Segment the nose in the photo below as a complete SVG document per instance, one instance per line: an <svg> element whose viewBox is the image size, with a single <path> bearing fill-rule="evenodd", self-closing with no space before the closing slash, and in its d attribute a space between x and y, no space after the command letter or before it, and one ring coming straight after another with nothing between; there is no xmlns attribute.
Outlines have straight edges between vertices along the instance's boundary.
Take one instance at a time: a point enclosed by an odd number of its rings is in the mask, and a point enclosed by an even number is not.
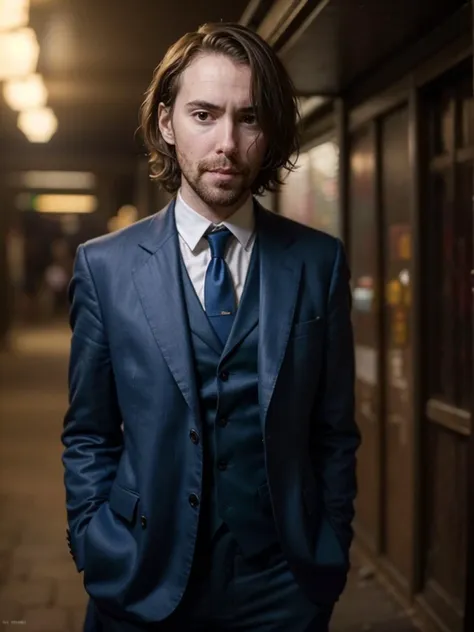
<svg viewBox="0 0 474 632"><path fill-rule="evenodd" d="M225 155L234 155L238 147L238 127L233 120L224 118L219 122L221 123L218 127L218 132L217 153L221 153Z"/></svg>

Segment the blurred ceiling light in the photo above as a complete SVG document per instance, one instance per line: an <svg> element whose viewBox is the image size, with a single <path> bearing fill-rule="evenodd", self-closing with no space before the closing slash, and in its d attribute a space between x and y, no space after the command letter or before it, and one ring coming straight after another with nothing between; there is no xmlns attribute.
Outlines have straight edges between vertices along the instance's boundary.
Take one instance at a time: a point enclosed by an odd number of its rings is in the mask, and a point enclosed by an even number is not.
<svg viewBox="0 0 474 632"><path fill-rule="evenodd" d="M0 31L8 30L23 27L27 25L29 20L29 14L30 4L29 0L0 0Z"/></svg>
<svg viewBox="0 0 474 632"><path fill-rule="evenodd" d="M21 77L35 73L37 65L39 53L39 47L35 32L32 28L24 28L14 31L0 33L0 80L4 80Z"/></svg>
<svg viewBox="0 0 474 632"><path fill-rule="evenodd" d="M91 213L97 210L98 204L97 196L91 195L56 194L41 194L34 197L33 206L36 211L44 213Z"/></svg>
<svg viewBox="0 0 474 632"><path fill-rule="evenodd" d="M18 127L23 132L30 142L39 143L45 143L49 141L56 131L58 124L56 116L51 108L41 108L37 109L21 111L18 117Z"/></svg>
<svg viewBox="0 0 474 632"><path fill-rule="evenodd" d="M94 189L96 185L96 178L94 174L90 172L56 171L28 171L21 174L21 185L30 189L72 189L77 190Z"/></svg>
<svg viewBox="0 0 474 632"><path fill-rule="evenodd" d="M35 109L44 107L47 101L48 93L41 74L33 74L27 77L18 79L12 79L5 83L3 90L4 97L6 102L13 110L18 111L29 109Z"/></svg>

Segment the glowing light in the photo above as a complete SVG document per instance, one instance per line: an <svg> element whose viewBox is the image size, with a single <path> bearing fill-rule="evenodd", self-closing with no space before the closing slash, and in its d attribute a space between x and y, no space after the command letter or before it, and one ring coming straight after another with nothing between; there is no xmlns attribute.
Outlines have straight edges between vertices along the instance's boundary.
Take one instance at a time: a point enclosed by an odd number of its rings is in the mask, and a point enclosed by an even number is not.
<svg viewBox="0 0 474 632"><path fill-rule="evenodd" d="M40 109L27 110L20 113L18 119L18 127L23 132L30 142L40 143L44 143L48 142L57 130L58 123L53 111L49 108L38 108Z"/></svg>
<svg viewBox="0 0 474 632"><path fill-rule="evenodd" d="M28 171L21 174L21 185L30 189L72 189L76 190L87 189L93 189L96 185L96 179L94 174L90 172L60 171Z"/></svg>
<svg viewBox="0 0 474 632"><path fill-rule="evenodd" d="M23 28L18 30L0 33L0 80L6 80L19 77L23 77L35 73L37 65L39 53L39 47L35 32L30 28Z"/></svg>
<svg viewBox="0 0 474 632"><path fill-rule="evenodd" d="M97 209L98 203L96 196L90 195L60 194L40 194L33 199L33 208L39 212L46 213L92 213Z"/></svg>
<svg viewBox="0 0 474 632"><path fill-rule="evenodd" d="M4 97L6 102L13 110L20 111L28 109L35 109L44 107L47 101L48 93L41 75L34 74L27 77L18 79L12 79L5 83L3 90Z"/></svg>
<svg viewBox="0 0 474 632"><path fill-rule="evenodd" d="M9 30L24 27L28 24L29 18L30 0L0 0L0 31Z"/></svg>

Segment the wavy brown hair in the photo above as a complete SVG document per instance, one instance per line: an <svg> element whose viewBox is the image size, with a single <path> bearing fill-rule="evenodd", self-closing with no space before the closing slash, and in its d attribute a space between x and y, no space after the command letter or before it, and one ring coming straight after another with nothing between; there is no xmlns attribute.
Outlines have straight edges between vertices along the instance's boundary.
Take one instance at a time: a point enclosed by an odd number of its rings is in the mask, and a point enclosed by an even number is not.
<svg viewBox="0 0 474 632"><path fill-rule="evenodd" d="M298 123L298 106L293 85L281 61L269 45L258 35L242 25L231 23L210 23L200 27L198 31L186 34L170 47L155 71L140 111L140 126L148 153L152 179L160 182L163 188L173 194L180 188L181 173L174 146L166 143L161 134L158 123L158 111L160 102L172 110L179 87L180 78L183 72L198 55L209 53L225 55L236 62L249 65L252 77L251 96L257 121L267 142L268 146L261 169L252 186L252 192L260 194L266 191L273 191L282 183L279 175L282 168L291 171L295 168L295 158L299 150L297 127Z"/></svg>

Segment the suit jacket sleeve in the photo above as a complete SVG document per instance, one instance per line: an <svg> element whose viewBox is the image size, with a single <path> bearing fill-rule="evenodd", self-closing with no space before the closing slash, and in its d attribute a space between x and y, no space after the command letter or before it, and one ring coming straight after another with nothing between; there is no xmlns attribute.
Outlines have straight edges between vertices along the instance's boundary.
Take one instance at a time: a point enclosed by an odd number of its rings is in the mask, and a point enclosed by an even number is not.
<svg viewBox="0 0 474 632"><path fill-rule="evenodd" d="M70 299L71 303L70 318L72 334L69 374L69 406L65 416L62 437L64 447L63 458L67 511L69 527L68 540L72 556L79 572L84 568L84 537L87 525L98 508L108 498L123 448L123 436L109 349L97 292L88 262L85 248L80 245L76 258L73 276L70 287Z"/></svg>
<svg viewBox="0 0 474 632"><path fill-rule="evenodd" d="M325 515L336 533L344 551L347 555L352 539L352 529L351 525L354 514L353 504L356 494L356 452L360 443L360 435L355 422L354 387L354 348L351 318L351 296L349 282L350 278L342 243L338 240L328 299L327 322L323 367L313 426L313 460L323 491L323 503Z"/></svg>

